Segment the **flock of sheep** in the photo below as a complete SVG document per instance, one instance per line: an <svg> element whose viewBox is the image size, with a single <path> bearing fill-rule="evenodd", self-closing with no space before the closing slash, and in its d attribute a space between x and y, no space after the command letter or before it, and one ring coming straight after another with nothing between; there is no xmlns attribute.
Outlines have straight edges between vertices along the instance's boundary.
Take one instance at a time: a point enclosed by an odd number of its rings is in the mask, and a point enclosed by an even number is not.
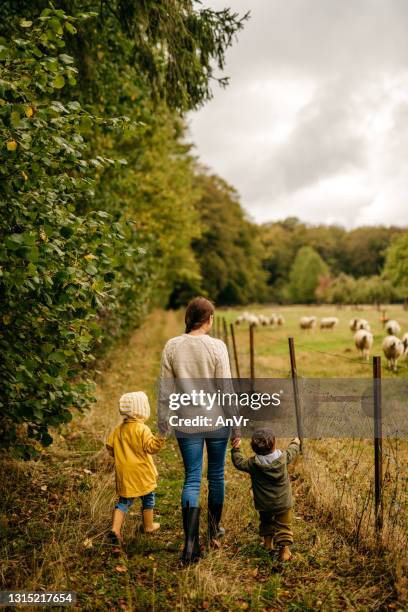
<svg viewBox="0 0 408 612"><path fill-rule="evenodd" d="M408 363L408 332L403 335L401 339L397 336L401 331L401 325L395 320L389 320L385 322L384 328L387 334L383 341L382 346L383 351L390 369L397 371L398 361L403 354ZM370 351L372 347L374 338L369 323L363 319L352 319L350 322L350 328L355 334L354 338L356 347L366 359L369 359Z"/></svg>
<svg viewBox="0 0 408 612"><path fill-rule="evenodd" d="M260 326L260 325L265 326L276 326L274 325L280 326L284 324L285 320L283 316L274 314L267 316L261 314L257 315L248 312L244 312L237 318L235 322L237 325L247 323L251 325Z"/></svg>
<svg viewBox="0 0 408 612"><path fill-rule="evenodd" d="M397 336L401 331L401 325L395 320L389 320L385 322L384 328L387 334L383 341L382 346L383 351L390 369L397 371L398 361L403 355L408 364L408 332L404 333L401 339ZM359 318L351 319L349 325L351 331L354 332L354 340L356 348L360 351L363 357L368 360L370 356L370 351L373 345L374 338L369 324L367 320ZM245 323L257 326L280 326L284 324L285 320L282 315L273 314L269 316L244 312L234 321L237 325ZM317 325L317 316L302 316L299 320L299 325L302 330L311 329L315 329ZM319 325L320 329L333 329L339 322L338 317L324 317L320 319Z"/></svg>

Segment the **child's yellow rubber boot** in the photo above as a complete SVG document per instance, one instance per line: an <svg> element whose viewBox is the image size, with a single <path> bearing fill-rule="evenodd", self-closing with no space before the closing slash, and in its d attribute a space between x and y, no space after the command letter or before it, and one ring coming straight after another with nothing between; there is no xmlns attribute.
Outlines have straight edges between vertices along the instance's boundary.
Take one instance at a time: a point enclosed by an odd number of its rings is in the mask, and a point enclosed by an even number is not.
<svg viewBox="0 0 408 612"><path fill-rule="evenodd" d="M160 529L160 523L154 522L153 521L153 509L144 509L143 512L143 524L144 532L147 533L152 533Z"/></svg>
<svg viewBox="0 0 408 612"><path fill-rule="evenodd" d="M121 529L124 521L125 515L120 509L115 508L113 512L112 523L111 534L110 532L111 539L114 544L119 544L122 540L121 533Z"/></svg>

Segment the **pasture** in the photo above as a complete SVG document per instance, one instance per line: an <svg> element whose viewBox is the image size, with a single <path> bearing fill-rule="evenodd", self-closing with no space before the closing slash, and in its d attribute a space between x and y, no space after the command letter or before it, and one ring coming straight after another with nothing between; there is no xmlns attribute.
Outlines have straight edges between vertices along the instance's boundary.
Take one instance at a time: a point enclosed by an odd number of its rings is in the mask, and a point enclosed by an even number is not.
<svg viewBox="0 0 408 612"><path fill-rule="evenodd" d="M296 356L299 375L305 377L361 377L368 378L372 376L372 364L362 359L354 344L354 333L350 331L349 320L355 318L364 318L369 322L374 336L374 342L371 355L382 355L382 376L408 377L408 362L401 357L397 374L389 371L381 349L382 341L386 335L381 322L381 312L371 306L363 306L358 308L346 306L340 309L332 306L306 306L300 305L281 307L271 307L255 305L244 309L252 313L269 315L273 313L284 315L285 323L281 326L260 326L255 329L256 377L286 377L290 372L290 367L287 337L293 336L295 340ZM242 366L241 376L249 376L249 357L248 324L243 324L235 327L240 359ZM408 312L398 305L392 305L386 308L386 316L390 319L396 319L400 323L402 330L401 335L408 331ZM301 330L299 326L299 317L316 315L318 319L316 330ZM339 318L339 324L333 329L319 330L319 319L333 316ZM226 318L228 324L234 322L243 309L226 309L219 313Z"/></svg>

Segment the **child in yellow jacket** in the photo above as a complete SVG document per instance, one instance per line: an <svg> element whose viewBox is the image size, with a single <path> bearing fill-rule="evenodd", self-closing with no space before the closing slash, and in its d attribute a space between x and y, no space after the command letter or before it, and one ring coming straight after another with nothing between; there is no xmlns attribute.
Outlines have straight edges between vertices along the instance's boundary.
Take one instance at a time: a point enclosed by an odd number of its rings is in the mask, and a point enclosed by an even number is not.
<svg viewBox="0 0 408 612"><path fill-rule="evenodd" d="M153 521L153 509L155 505L155 495L154 491L157 486L157 479L158 473L153 460L152 454L157 453L164 445L166 439L154 435L144 421L150 417L150 408L148 398L144 392L132 392L122 395L119 401L119 412L124 418L123 422L110 434L106 444L107 449L114 458L115 462L116 489L119 499L115 506L113 514L111 536L114 542L121 541L121 530L126 514L137 496L142 500L143 525L145 533L152 533L160 528L160 524Z"/></svg>

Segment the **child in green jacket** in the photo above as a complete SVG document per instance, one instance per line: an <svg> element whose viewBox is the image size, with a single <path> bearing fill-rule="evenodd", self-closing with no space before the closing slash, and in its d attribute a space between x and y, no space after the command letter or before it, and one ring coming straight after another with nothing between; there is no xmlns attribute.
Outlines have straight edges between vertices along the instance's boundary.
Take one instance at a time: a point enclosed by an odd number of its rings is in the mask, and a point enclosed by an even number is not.
<svg viewBox="0 0 408 612"><path fill-rule="evenodd" d="M268 550L272 549L273 539L279 548L279 557L281 561L289 561L292 555L289 547L293 544L292 519L292 511L293 501L287 466L300 451L300 441L298 437L292 440L285 452L276 448L276 440L273 434L267 430L259 430L254 433L251 440L251 447L255 455L246 460L242 454L240 448L240 440L235 438L232 442L231 456L234 466L239 470L249 473L251 477L255 508L259 511L260 519L260 535L264 537L264 545Z"/></svg>

